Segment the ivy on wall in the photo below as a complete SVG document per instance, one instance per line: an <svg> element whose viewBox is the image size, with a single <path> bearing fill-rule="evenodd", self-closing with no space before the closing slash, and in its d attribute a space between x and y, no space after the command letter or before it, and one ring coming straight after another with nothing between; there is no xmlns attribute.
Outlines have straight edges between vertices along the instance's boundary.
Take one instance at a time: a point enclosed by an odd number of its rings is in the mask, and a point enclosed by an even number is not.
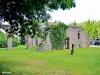
<svg viewBox="0 0 100 75"><path fill-rule="evenodd" d="M50 39L53 51L55 48L56 50L63 49L65 44L66 35L66 31L68 27L66 24L59 22L61 23L51 25L50 28Z"/></svg>

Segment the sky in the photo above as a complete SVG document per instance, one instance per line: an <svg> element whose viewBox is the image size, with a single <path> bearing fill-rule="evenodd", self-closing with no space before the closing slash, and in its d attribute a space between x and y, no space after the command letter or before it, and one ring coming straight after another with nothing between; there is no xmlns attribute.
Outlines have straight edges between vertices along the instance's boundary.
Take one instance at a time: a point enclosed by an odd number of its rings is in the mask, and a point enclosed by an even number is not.
<svg viewBox="0 0 100 75"><path fill-rule="evenodd" d="M100 0L75 0L76 4L76 7L69 10L64 10L64 11L60 9L51 13L50 12L52 19L52 21L58 20L56 21L61 21L67 24L75 21L79 23L85 21L89 19L92 20L100 20Z"/></svg>

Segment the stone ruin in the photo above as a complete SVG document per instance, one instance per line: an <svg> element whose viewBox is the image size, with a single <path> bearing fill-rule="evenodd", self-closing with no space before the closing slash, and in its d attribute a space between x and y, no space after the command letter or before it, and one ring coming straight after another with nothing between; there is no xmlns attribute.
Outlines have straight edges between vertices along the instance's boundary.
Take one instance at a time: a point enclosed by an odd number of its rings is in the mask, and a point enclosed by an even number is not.
<svg viewBox="0 0 100 75"><path fill-rule="evenodd" d="M72 49L72 43L75 47L76 48L80 48L89 47L90 45L90 40L85 32L82 27L76 26L69 26L66 32L67 37L66 35L66 37L64 49ZM48 51L52 50L52 46L50 42L50 36L49 38L50 33L51 32L49 32L47 37L45 41L41 42L39 47L37 51Z"/></svg>
<svg viewBox="0 0 100 75"><path fill-rule="evenodd" d="M90 45L90 41L87 35L84 31L82 27L76 26L69 26L66 32L67 36L66 37L65 44L64 48L71 49L72 48L72 44L76 45L75 46L75 48L77 48L82 47L80 48L85 47L89 47ZM32 39L30 35L25 36L27 43L27 48L30 49L34 46L36 46L37 44L38 48L37 51L48 51L52 50L52 46L50 42L50 36L49 38L50 33L47 29L46 31L47 27L45 26L41 28L42 30L48 33L47 38L43 41L42 42L41 38L37 37L33 38ZM8 33L8 50L11 50L12 48L12 38L11 35L10 37ZM1 25L0 23L0 27L5 30L9 29L10 27L10 25Z"/></svg>
<svg viewBox="0 0 100 75"><path fill-rule="evenodd" d="M72 44L76 45L75 46L75 48L80 48L89 47L90 45L90 40L82 27L78 26L69 26L66 32L66 36L67 34L66 39L66 44L65 45L67 49L68 49L72 48Z"/></svg>
<svg viewBox="0 0 100 75"><path fill-rule="evenodd" d="M45 40L41 42L37 50L38 51L48 51L52 50L52 48L49 35L50 35L50 32L48 32L48 34Z"/></svg>

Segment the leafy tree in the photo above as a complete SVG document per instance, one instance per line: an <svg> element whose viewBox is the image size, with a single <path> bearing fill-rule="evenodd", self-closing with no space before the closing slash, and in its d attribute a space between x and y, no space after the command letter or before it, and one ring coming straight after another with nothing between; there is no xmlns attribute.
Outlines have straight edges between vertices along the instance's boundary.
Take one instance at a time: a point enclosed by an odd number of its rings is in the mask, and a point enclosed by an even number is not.
<svg viewBox="0 0 100 75"><path fill-rule="evenodd" d="M100 39L100 21L90 20L86 21L85 21L81 23L77 23L74 25L74 23L71 24L74 26L78 26L82 26L85 31L90 38L96 39Z"/></svg>
<svg viewBox="0 0 100 75"><path fill-rule="evenodd" d="M77 26L79 24L75 21L69 24L71 26Z"/></svg>
<svg viewBox="0 0 100 75"><path fill-rule="evenodd" d="M24 33L20 35L24 35L26 33L31 34L32 32L32 35L35 35L38 25L38 22L41 21L47 21L50 16L47 12L47 11L56 10L60 8L64 10L67 9L71 9L69 8L75 7L75 1L73 0L0 0L0 15L4 20L5 21L9 22L11 26L11 28L9 32L10 33L18 33L19 30L20 33Z"/></svg>

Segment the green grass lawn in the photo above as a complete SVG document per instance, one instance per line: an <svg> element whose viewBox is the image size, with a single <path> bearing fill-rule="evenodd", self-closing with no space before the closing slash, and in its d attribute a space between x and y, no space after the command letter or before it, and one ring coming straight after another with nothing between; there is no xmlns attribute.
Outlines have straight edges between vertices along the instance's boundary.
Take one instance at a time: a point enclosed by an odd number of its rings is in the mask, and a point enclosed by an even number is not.
<svg viewBox="0 0 100 75"><path fill-rule="evenodd" d="M4 48L1 48L0 51L0 71L7 72L11 71L10 72L12 73L7 75L100 75L100 48L80 48L75 50L75 54L74 55L70 55L70 50L58 50L46 52L36 52L35 49L37 48L30 49L32 50L27 50L25 46L21 46L17 47L12 49L14 50L8 50Z"/></svg>

